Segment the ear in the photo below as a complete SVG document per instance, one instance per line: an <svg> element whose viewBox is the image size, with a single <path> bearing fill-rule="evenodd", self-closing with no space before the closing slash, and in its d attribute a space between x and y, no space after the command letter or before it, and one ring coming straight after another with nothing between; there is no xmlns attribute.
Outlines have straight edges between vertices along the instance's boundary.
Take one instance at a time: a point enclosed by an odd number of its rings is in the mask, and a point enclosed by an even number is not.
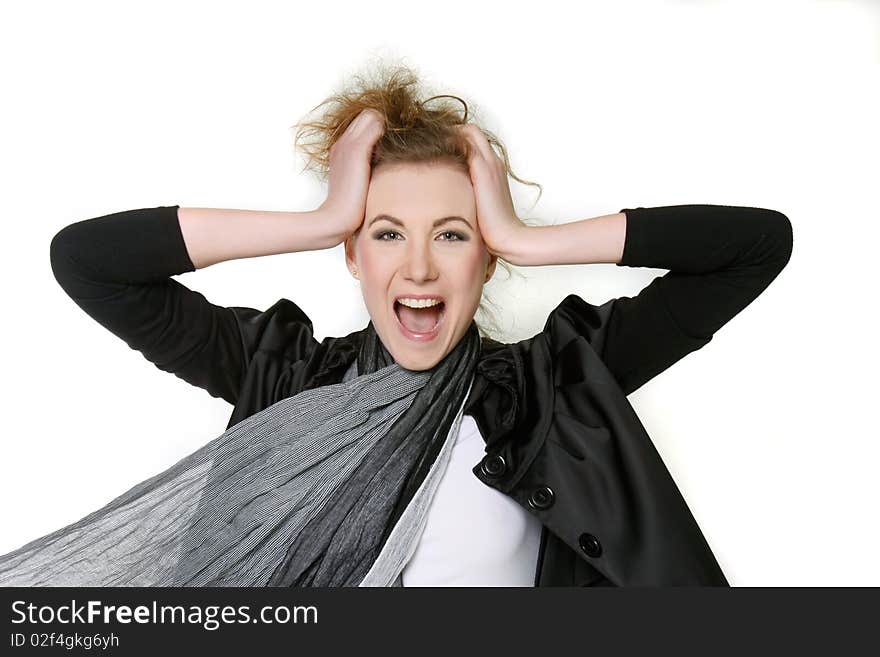
<svg viewBox="0 0 880 657"><path fill-rule="evenodd" d="M357 235L357 232L347 238L344 242L344 248L346 265L354 277L358 278L355 274L357 267L355 255L355 247Z"/></svg>
<svg viewBox="0 0 880 657"><path fill-rule="evenodd" d="M487 273L485 278L484 283L488 282L494 274L496 267L498 258L497 255L491 254L487 266Z"/></svg>

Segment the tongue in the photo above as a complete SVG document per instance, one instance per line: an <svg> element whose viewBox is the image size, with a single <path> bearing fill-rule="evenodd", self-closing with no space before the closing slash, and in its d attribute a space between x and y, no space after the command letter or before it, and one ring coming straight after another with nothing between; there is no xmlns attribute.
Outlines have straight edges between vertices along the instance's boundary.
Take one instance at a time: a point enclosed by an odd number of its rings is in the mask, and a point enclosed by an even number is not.
<svg viewBox="0 0 880 657"><path fill-rule="evenodd" d="M440 304L426 308L411 308L400 304L396 304L397 313L402 325L411 331L418 333L426 333L431 331L435 326L439 320L440 314Z"/></svg>

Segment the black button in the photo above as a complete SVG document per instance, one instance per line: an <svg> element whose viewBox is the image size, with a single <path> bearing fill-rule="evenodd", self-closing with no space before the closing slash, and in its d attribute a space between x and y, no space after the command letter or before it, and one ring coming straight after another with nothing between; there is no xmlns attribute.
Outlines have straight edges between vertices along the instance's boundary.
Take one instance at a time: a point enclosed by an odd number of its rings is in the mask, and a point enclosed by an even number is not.
<svg viewBox="0 0 880 657"><path fill-rule="evenodd" d="M481 470L485 476L492 478L497 478L504 474L507 468L506 462L502 456L498 454L493 455L487 455L483 460L481 464Z"/></svg>
<svg viewBox="0 0 880 657"><path fill-rule="evenodd" d="M546 486L542 486L534 490L529 497L528 501L531 506L536 509L546 509L553 505L555 496L551 488Z"/></svg>
<svg viewBox="0 0 880 657"><path fill-rule="evenodd" d="M582 533L579 538L579 544L582 550L590 557L597 557L601 555L602 549L600 542L594 535L587 533Z"/></svg>

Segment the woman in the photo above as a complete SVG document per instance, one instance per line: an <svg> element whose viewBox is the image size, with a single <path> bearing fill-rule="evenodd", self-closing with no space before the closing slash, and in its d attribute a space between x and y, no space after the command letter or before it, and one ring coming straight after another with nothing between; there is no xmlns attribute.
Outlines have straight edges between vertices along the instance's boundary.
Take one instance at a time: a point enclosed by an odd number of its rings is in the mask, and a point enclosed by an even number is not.
<svg viewBox="0 0 880 657"><path fill-rule="evenodd" d="M628 209L610 215L553 226L527 226L515 213L506 179L510 166L496 155L485 132L444 106L419 99L412 74L399 70L383 81L334 98L339 105L311 126L322 138L311 159L329 171L327 200L314 212L260 212L163 206L108 215L67 226L52 240L52 268L59 283L81 308L159 367L235 405L226 432L202 449L82 520L0 558L0 584L359 586L480 585L727 585L726 578L625 395L711 339L714 333L761 293L788 262L792 246L791 224L782 213L758 208L700 205ZM285 298L266 310L218 307L170 277L226 260L334 247L342 242L351 275L359 280L371 323L349 336L315 341L309 316ZM480 336L475 320L484 286L500 261L525 266L604 262L670 269L633 298L620 297L597 307L571 294L552 311L541 334L511 345Z"/></svg>

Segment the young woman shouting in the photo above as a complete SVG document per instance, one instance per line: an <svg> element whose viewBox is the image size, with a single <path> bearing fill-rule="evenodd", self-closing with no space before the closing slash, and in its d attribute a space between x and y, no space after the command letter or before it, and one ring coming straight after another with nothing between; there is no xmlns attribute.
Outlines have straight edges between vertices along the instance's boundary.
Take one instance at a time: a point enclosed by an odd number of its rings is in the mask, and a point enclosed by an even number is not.
<svg viewBox="0 0 880 657"><path fill-rule="evenodd" d="M510 168L501 142L438 97L423 99L410 72L398 69L385 79L337 96L318 122L306 124L319 138L310 159L328 176L328 199L310 212L267 212L166 206L125 211L71 224L57 234L51 245L51 266L60 285L83 310L159 367L234 405L226 431L198 451L79 521L0 558L0 585L437 586L728 585L722 570L626 396L690 352L698 349L768 286L791 258L793 228L785 215L769 209L702 204L626 209L608 215L551 226L529 226L516 216L507 181ZM359 282L371 321L360 331L317 342L310 317L285 298L266 310L215 305L171 277L232 259L330 248L342 244L347 268ZM619 297L597 306L571 293L551 312L541 333L512 344L490 339L474 319L499 261L521 266L601 263L669 269L634 297Z"/></svg>

